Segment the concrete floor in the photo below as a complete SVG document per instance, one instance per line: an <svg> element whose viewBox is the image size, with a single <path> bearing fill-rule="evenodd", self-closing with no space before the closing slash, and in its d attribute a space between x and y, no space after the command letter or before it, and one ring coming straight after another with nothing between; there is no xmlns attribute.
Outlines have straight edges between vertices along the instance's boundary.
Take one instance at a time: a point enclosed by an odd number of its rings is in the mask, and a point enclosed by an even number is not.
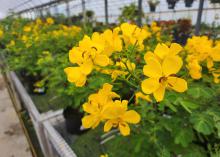
<svg viewBox="0 0 220 157"><path fill-rule="evenodd" d="M32 157L27 140L21 127L19 120L12 103L6 87L3 78L1 74L0 75L0 157Z"/></svg>

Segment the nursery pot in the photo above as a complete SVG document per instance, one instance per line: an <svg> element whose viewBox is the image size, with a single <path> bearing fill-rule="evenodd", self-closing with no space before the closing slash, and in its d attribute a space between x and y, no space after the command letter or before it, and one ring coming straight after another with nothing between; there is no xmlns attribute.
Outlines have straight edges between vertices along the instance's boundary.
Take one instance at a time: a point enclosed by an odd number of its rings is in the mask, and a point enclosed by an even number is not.
<svg viewBox="0 0 220 157"><path fill-rule="evenodd" d="M175 3L176 5L177 0L167 0L168 5L168 9L174 9L175 7Z"/></svg>
<svg viewBox="0 0 220 157"><path fill-rule="evenodd" d="M68 107L64 109L63 114L63 115L65 119L65 123L67 132L71 134L81 134L83 131L80 130L82 124L81 120L83 116L83 114L78 111L80 110L70 107Z"/></svg>
<svg viewBox="0 0 220 157"><path fill-rule="evenodd" d="M191 7L193 2L193 0L185 0L185 7Z"/></svg>
<svg viewBox="0 0 220 157"><path fill-rule="evenodd" d="M156 8L156 5L151 3L149 3L150 11L151 12L155 12Z"/></svg>

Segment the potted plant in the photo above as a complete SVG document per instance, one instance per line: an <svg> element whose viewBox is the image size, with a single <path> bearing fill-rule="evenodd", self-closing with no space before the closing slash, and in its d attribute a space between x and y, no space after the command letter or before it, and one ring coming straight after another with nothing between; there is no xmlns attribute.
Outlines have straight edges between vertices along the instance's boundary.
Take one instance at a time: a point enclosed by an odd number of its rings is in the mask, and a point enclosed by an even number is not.
<svg viewBox="0 0 220 157"><path fill-rule="evenodd" d="M148 0L148 3L150 8L150 12L155 12L156 8L156 6L161 2L158 0Z"/></svg>
<svg viewBox="0 0 220 157"><path fill-rule="evenodd" d="M167 0L168 5L168 9L174 9L176 4L178 1L179 0Z"/></svg>
<svg viewBox="0 0 220 157"><path fill-rule="evenodd" d="M185 7L191 7L193 3L193 0L184 0L185 2Z"/></svg>
<svg viewBox="0 0 220 157"><path fill-rule="evenodd" d="M210 2L214 4L219 3L220 3L220 0L210 0Z"/></svg>
<svg viewBox="0 0 220 157"><path fill-rule="evenodd" d="M120 8L121 12L120 17L119 15L118 19L120 22L121 23L127 22L131 23L135 23L135 21L137 21L139 14L138 8L137 5L136 5L133 3L129 4L131 5L125 6L122 8ZM142 16L143 18L144 16L143 10L141 14Z"/></svg>

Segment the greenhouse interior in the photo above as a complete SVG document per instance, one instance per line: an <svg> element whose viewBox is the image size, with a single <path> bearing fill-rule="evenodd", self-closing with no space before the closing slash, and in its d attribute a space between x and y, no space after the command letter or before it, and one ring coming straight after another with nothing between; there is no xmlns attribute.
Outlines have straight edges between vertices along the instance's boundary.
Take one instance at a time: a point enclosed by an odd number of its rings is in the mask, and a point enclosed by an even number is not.
<svg viewBox="0 0 220 157"><path fill-rule="evenodd" d="M0 157L220 157L220 0L60 0L0 0L0 142Z"/></svg>

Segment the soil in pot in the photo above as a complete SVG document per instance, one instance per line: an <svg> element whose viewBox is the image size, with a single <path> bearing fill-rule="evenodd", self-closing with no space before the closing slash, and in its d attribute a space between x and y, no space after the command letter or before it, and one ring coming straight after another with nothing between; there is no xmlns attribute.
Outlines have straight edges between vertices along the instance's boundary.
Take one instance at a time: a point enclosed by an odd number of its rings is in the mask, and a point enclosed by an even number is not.
<svg viewBox="0 0 220 157"><path fill-rule="evenodd" d="M68 107L64 109L63 114L65 119L66 129L68 133L73 134L78 134L78 135L83 133L87 130L80 130L82 124L81 120L83 116L83 113L80 112L79 109L77 109L70 107Z"/></svg>

